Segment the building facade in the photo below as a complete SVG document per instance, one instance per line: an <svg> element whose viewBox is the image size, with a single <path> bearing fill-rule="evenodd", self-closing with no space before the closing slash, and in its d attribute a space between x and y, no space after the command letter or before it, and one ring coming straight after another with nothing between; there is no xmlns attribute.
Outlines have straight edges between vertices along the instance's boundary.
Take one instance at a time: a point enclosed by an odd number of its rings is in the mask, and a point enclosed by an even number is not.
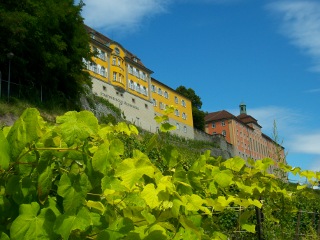
<svg viewBox="0 0 320 240"><path fill-rule="evenodd" d="M91 28L86 26L87 31L90 35L90 46L94 56L91 61L85 62L86 67L89 72L92 79L92 89L93 93L106 99L120 109L127 120L144 129L151 132L157 132L159 126L154 119L157 114L161 114L165 106L176 105L178 114L172 114L169 118L169 122L177 126L177 130L173 131L172 133L188 138L193 138L192 106L190 100L184 98L169 87L156 80L150 78L153 71L144 66L139 58L127 50L120 44L112 40ZM173 96L178 98L181 104L174 104ZM163 89L163 94L160 96L159 92L153 91L155 89ZM161 103L161 109L155 105L156 102Z"/></svg>
<svg viewBox="0 0 320 240"><path fill-rule="evenodd" d="M194 138L193 122L192 111L192 105L190 100L178 93L174 90L168 86L153 78L151 80L151 89L152 103L154 107L154 111L156 115L163 115L164 111L167 106L174 106L175 110L173 114L169 115L169 123L176 126L176 130L173 130L172 133L192 139Z"/></svg>
<svg viewBox="0 0 320 240"><path fill-rule="evenodd" d="M275 160L276 166L280 162L285 162L285 157L284 148L262 132L257 120L246 113L246 104L242 103L240 105L240 115L236 116L224 110L210 113L205 118L205 132L212 135L216 134L220 134L224 136L227 142L234 146L234 156L239 156L244 159L250 158L255 160L259 159L268 158Z"/></svg>

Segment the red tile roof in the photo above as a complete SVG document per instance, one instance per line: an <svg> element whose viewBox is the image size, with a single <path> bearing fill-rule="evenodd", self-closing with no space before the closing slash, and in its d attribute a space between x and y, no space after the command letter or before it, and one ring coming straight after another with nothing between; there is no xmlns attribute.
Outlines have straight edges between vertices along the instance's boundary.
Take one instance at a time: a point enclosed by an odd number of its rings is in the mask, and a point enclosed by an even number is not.
<svg viewBox="0 0 320 240"><path fill-rule="evenodd" d="M261 128L256 119L249 115L245 114L241 114L238 116L237 117L225 110L220 110L222 111L212 112L205 116L205 122L217 121L222 120L233 119L249 127L251 127L247 125L250 123L253 123L260 127Z"/></svg>
<svg viewBox="0 0 320 240"><path fill-rule="evenodd" d="M258 121L256 119L249 115L245 114L241 114L238 116L236 117L241 121L246 124L253 123L260 127L261 127L258 123Z"/></svg>
<svg viewBox="0 0 320 240"><path fill-rule="evenodd" d="M144 65L138 57L130 52L126 49L120 44L107 37L101 33L97 31L86 25L85 26L85 27L88 33L94 35L94 40L95 40L100 43L104 45L108 46L112 43L118 44L120 46L124 49L127 57L131 60L135 62L143 67L145 67ZM135 60L136 58L136 62Z"/></svg>
<svg viewBox="0 0 320 240"><path fill-rule="evenodd" d="M226 110L222 110L222 111L213 112L208 114L208 115L205 116L205 122L214 121L218 120L227 119L236 118L236 117L227 111Z"/></svg>

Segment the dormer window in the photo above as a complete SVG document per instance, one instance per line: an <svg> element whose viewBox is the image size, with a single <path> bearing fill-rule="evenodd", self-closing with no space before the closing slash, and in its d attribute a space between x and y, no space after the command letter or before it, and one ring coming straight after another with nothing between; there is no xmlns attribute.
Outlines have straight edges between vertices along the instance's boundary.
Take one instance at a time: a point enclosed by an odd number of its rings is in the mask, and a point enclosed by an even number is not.
<svg viewBox="0 0 320 240"><path fill-rule="evenodd" d="M115 54L119 55L120 53L119 47L118 49L117 47L113 50L115 50Z"/></svg>
<svg viewBox="0 0 320 240"><path fill-rule="evenodd" d="M133 59L134 62L138 62L137 58L135 56Z"/></svg>

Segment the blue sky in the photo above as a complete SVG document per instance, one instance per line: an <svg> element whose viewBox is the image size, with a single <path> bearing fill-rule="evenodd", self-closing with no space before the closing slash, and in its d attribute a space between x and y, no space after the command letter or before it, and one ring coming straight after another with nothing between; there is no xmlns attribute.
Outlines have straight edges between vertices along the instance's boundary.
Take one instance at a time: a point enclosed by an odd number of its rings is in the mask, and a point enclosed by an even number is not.
<svg viewBox="0 0 320 240"><path fill-rule="evenodd" d="M247 105L247 113L257 119L265 134L272 136L273 122L276 121L278 133L288 154L287 158L288 164L306 169L320 171L320 1L306 0L276 0L134 0L85 0L83 15L85 23L118 42L141 59L145 66L154 71L153 77L173 88L183 85L194 89L203 102L202 110L211 112L225 109L238 116L238 106L243 100Z"/></svg>

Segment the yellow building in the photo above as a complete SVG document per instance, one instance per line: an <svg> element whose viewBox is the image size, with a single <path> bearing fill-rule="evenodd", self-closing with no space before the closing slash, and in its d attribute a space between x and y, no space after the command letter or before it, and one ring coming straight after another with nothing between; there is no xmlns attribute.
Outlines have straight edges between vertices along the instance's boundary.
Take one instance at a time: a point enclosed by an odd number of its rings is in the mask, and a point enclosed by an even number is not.
<svg viewBox="0 0 320 240"><path fill-rule="evenodd" d="M169 121L171 124L176 126L176 130L172 131L175 134L184 136L188 138L194 138L193 122L192 109L192 105L190 100L183 96L178 93L174 90L168 86L153 78L151 80L151 87L152 101L154 108L156 114L162 115L167 106L174 106L175 110L173 114L169 115L170 120Z"/></svg>
<svg viewBox="0 0 320 240"><path fill-rule="evenodd" d="M165 106L170 105L176 106L176 111L170 118L169 122L178 128L172 133L188 138L194 138L191 101L187 99L179 94L169 87L156 80L150 78L153 71L145 67L139 58L127 50L118 43L91 28L86 26L87 30L90 35L90 46L95 56L90 61L85 63L92 78L92 91L97 95L105 98L113 104L121 109L124 114L126 119L146 130L152 132L156 132L159 127L154 118L156 114L162 114Z"/></svg>

